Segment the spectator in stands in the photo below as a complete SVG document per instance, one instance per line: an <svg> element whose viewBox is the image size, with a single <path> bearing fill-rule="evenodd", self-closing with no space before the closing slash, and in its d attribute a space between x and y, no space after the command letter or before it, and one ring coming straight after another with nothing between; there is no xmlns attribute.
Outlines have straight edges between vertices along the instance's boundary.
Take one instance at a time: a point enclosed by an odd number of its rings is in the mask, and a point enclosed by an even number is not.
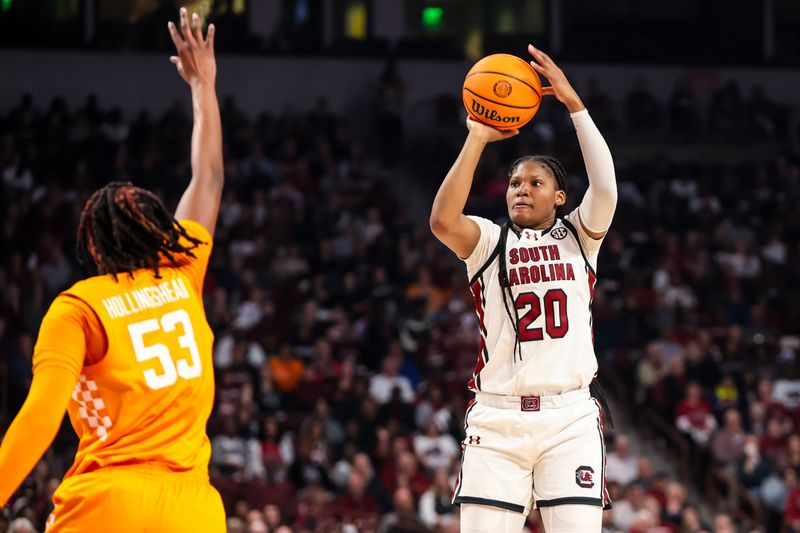
<svg viewBox="0 0 800 533"><path fill-rule="evenodd" d="M770 476L773 471L773 466L769 459L761 454L758 443L758 437L752 434L748 434L745 438L743 449L743 454L738 460L738 482L755 496L760 498L760 489L764 481Z"/></svg>
<svg viewBox="0 0 800 533"><path fill-rule="evenodd" d="M742 429L741 416L737 410L733 408L728 408L724 414L724 424L713 436L711 445L712 455L713 459L720 465L728 466L734 464L743 452L745 439L745 435Z"/></svg>
<svg viewBox="0 0 800 533"><path fill-rule="evenodd" d="M800 532L800 484L798 484L798 475L792 470L788 468L786 476L789 490L786 500L784 518L784 522L787 527L789 532L794 533Z"/></svg>
<svg viewBox="0 0 800 533"><path fill-rule="evenodd" d="M687 498L686 491L680 483L674 482L669 482L665 494L665 502L662 511L661 519L664 524L676 528L680 528L686 506L686 500Z"/></svg>
<svg viewBox="0 0 800 533"><path fill-rule="evenodd" d="M458 458L460 447L454 438L450 435L445 433L441 433L435 420L430 419L426 425L424 434L415 435L413 442L414 450L421 464L430 471L435 471L440 469L447 470L454 460Z"/></svg>
<svg viewBox="0 0 800 533"><path fill-rule="evenodd" d="M353 463L353 471L359 472L364 480L366 480L365 491L378 505L380 513L384 514L391 509L391 499L385 487L376 476L369 456L365 453L358 453L354 456Z"/></svg>
<svg viewBox="0 0 800 533"><path fill-rule="evenodd" d="M377 530L378 533L388 533L392 531L402 531L410 533L427 533L428 530L416 514L414 503L414 497L411 491L408 487L398 487L394 493L393 502L394 511L385 515L382 519Z"/></svg>
<svg viewBox="0 0 800 533"><path fill-rule="evenodd" d="M214 436L212 440L212 454L211 469L224 476L239 480L243 479L244 473L248 460L248 451L246 442L238 433L238 429L236 421L231 415L224 420L224 433Z"/></svg>
<svg viewBox="0 0 800 533"><path fill-rule="evenodd" d="M794 410L800 408L800 380L796 379L794 365L783 365L781 374L781 378L775 380L773 384L773 399L789 410Z"/></svg>
<svg viewBox="0 0 800 533"><path fill-rule="evenodd" d="M721 413L731 408L737 408L738 402L738 390L734 378L730 373L723 376L721 381L714 390L714 404L716 412Z"/></svg>
<svg viewBox="0 0 800 533"><path fill-rule="evenodd" d="M419 502L419 510L420 518L424 525L434 531L438 528L445 528L457 524L457 518L456 507L451 503L453 488L451 485L449 475L447 469L439 469L434 472L433 483L426 492L421 495Z"/></svg>
<svg viewBox="0 0 800 533"><path fill-rule="evenodd" d="M382 364L382 372L373 376L370 381L369 391L371 396L380 404L384 404L390 401L394 389L398 389L400 399L406 403L410 403L414 401L415 397L415 393L410 381L407 377L399 374L400 369L402 365L402 359L398 354L385 357Z"/></svg>
<svg viewBox="0 0 800 533"><path fill-rule="evenodd" d="M309 487L320 487L326 490L333 490L333 486L326 470L321 463L321 458L313 456L314 443L306 438L300 438L297 443L295 459L288 471L288 477L293 486L299 490Z"/></svg>
<svg viewBox="0 0 800 533"><path fill-rule="evenodd" d="M30 520L26 518L22 517L14 520L10 523L8 531L10 533L36 533L34 526Z"/></svg>
<svg viewBox="0 0 800 533"><path fill-rule="evenodd" d="M272 379L278 389L284 393L292 393L296 391L301 382L304 371L304 365L303 361L292 354L292 346L288 343L283 343L278 354L269 359L269 363Z"/></svg>
<svg viewBox="0 0 800 533"><path fill-rule="evenodd" d="M700 387L697 383L689 383L686 388L686 397L678 405L676 412L676 426L683 432L688 434L697 445L704 447L707 445L717 425L709 404L702 399L702 391Z"/></svg>
<svg viewBox="0 0 800 533"><path fill-rule="evenodd" d="M617 482L621 485L627 485L633 481L638 477L638 458L631 454L630 445L630 441L627 435L623 434L617 434L614 443L614 450L606 455L607 480Z"/></svg>
<svg viewBox="0 0 800 533"><path fill-rule="evenodd" d="M732 519L728 514L720 513L715 516L714 520L713 533L737 533L737 530Z"/></svg>
<svg viewBox="0 0 800 533"><path fill-rule="evenodd" d="M784 427L779 419L774 417L768 419L766 425L766 429L758 444L760 451L770 462L776 470L781 471L788 465L788 437L784 432Z"/></svg>
<svg viewBox="0 0 800 533"><path fill-rule="evenodd" d="M800 435L796 434L793 434L789 436L787 443L787 459L788 467L796 472L800 475Z"/></svg>
<svg viewBox="0 0 800 533"><path fill-rule="evenodd" d="M635 483L627 486L624 492L624 497L620 500L615 500L613 511L613 523L616 528L623 531L629 531L636 521L637 515L644 507L644 503L646 496L644 489L638 484Z"/></svg>
<svg viewBox="0 0 800 533"><path fill-rule="evenodd" d="M710 530L703 523L699 512L696 507L689 505L684 508L681 518L681 527L680 531L683 533L702 533Z"/></svg>
<svg viewBox="0 0 800 533"><path fill-rule="evenodd" d="M338 497L335 503L335 511L342 515L347 515L365 513L372 513L377 514L379 511L378 503L366 490L368 480L358 470L353 470L350 474L347 483L346 492Z"/></svg>

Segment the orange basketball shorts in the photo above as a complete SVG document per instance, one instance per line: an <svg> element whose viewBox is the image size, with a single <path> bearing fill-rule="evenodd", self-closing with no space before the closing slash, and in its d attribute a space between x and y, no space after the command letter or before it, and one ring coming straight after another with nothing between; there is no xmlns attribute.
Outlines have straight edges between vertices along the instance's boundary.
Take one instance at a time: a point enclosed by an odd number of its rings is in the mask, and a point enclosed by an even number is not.
<svg viewBox="0 0 800 533"><path fill-rule="evenodd" d="M108 467L66 479L54 493L54 509L47 522L47 533L175 533L226 533L226 519L221 497L205 476L188 473L167 472L162 468L138 466Z"/></svg>

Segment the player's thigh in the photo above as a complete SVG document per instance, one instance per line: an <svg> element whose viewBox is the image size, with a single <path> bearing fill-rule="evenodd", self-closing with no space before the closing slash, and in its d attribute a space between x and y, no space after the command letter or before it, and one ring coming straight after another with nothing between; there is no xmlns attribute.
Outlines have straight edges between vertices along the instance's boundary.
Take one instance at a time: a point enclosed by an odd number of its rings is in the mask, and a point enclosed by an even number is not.
<svg viewBox="0 0 800 533"><path fill-rule="evenodd" d="M526 515L517 512L490 506L474 504L462 504L460 514L460 529L461 533L520 533L525 525Z"/></svg>
<svg viewBox="0 0 800 533"><path fill-rule="evenodd" d="M605 502L605 452L599 417L599 410L593 401L563 409L559 420L563 420L563 427L559 428L547 452L541 455L535 465L533 474L534 480L533 487L537 508L541 509L552 506L577 503L597 506L602 508Z"/></svg>
<svg viewBox="0 0 800 533"><path fill-rule="evenodd" d="M159 528L151 531L167 531L171 533L192 533L200 531L210 533L226 533L226 521L224 507L218 491L208 483L177 483L171 486L165 487L162 493L163 504L159 511Z"/></svg>
<svg viewBox="0 0 800 533"><path fill-rule="evenodd" d="M532 489L533 481L532 473L533 467L528 451L529 445L519 429L519 421L514 418L515 412L511 410L497 409L477 404L468 414L462 457L462 466L454 496L454 502L460 504L471 504L488 505L525 514L529 512L533 497Z"/></svg>
<svg viewBox="0 0 800 533"><path fill-rule="evenodd" d="M602 527L602 508L598 506L574 504L566 504L549 507L544 507L540 509L542 520L546 533L585 533L600 532Z"/></svg>

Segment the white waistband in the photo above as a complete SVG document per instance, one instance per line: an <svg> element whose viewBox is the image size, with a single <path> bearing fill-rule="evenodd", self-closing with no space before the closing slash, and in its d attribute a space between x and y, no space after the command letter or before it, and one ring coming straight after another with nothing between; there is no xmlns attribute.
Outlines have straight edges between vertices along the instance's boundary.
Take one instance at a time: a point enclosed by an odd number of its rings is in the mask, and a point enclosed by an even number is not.
<svg viewBox="0 0 800 533"><path fill-rule="evenodd" d="M574 404L591 397L588 387L570 391L560 394L538 396L538 404L543 408L556 408ZM499 408L520 410L522 404L523 398L531 398L535 396L509 396L477 391L475 394L476 401L481 404L492 407Z"/></svg>

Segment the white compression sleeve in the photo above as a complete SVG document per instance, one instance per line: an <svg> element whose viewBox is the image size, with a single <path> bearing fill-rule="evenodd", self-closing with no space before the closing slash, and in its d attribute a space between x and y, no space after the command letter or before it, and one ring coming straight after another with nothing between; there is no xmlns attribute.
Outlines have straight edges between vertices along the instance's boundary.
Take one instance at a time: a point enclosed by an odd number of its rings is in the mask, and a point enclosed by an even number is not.
<svg viewBox="0 0 800 533"><path fill-rule="evenodd" d="M604 139L586 109L571 114L583 156L589 181L589 186L581 203L579 210L581 221L585 228L594 233L604 233L610 226L617 203L617 188L613 160L609 149Z"/></svg>

